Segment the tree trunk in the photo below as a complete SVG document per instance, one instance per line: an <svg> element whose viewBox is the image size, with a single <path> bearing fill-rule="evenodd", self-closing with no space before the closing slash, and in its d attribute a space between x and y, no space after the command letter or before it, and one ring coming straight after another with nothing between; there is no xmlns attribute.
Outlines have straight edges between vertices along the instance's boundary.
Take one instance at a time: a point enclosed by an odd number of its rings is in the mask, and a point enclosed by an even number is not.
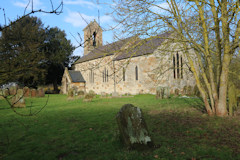
<svg viewBox="0 0 240 160"><path fill-rule="evenodd" d="M222 23L223 41L223 53L224 53L223 57L221 73L220 77L219 94L219 102L216 109L216 115L219 116L227 116L228 112L227 111L227 107L226 103L227 97L228 76L229 70L229 65L231 60L230 49L229 32L228 13L227 4L228 4L227 0L222 0L222 6L221 10L222 16Z"/></svg>
<svg viewBox="0 0 240 160"><path fill-rule="evenodd" d="M226 116L228 114L227 109L226 101L227 99L227 93L228 79L229 67L230 59L230 55L226 54L225 54L223 59L222 70L221 76L220 79L219 97L219 102L216 109L216 115L221 116Z"/></svg>
<svg viewBox="0 0 240 160"><path fill-rule="evenodd" d="M54 92L55 94L59 92L57 83L57 79L54 79L53 84Z"/></svg>

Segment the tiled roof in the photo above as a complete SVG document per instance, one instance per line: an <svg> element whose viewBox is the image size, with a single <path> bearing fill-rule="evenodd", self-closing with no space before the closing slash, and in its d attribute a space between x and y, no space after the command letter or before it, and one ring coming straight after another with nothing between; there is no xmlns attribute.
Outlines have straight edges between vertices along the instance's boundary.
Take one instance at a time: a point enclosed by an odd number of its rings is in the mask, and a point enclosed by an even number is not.
<svg viewBox="0 0 240 160"><path fill-rule="evenodd" d="M70 76L72 80L72 82L85 82L85 81L80 71L68 70Z"/></svg>
<svg viewBox="0 0 240 160"><path fill-rule="evenodd" d="M75 64L84 62L95 59L100 58L105 56L109 56L112 55L118 51L120 51L121 47L131 39L133 37L128 38L123 40L122 40L112 43L96 48L88 53L88 54L82 57L75 62Z"/></svg>
<svg viewBox="0 0 240 160"><path fill-rule="evenodd" d="M153 51L157 49L165 39L165 38L169 37L171 33L165 33L160 35L155 38L152 38L140 40L135 41L134 44L131 45L124 49L122 47L129 42L132 37L122 40L96 48L86 55L82 57L74 63L80 63L92 60L99 58L101 58L105 56L109 56L119 52L119 53L113 60L117 61L118 60L125 59L127 58L140 56L153 53Z"/></svg>
<svg viewBox="0 0 240 160"><path fill-rule="evenodd" d="M165 39L166 38L170 36L170 33L165 33L153 38L145 39L136 41L133 45L133 47L130 46L130 48L120 54L115 58L113 59L117 61L118 60L124 59L132 57L142 56L143 55L152 54L162 43Z"/></svg>

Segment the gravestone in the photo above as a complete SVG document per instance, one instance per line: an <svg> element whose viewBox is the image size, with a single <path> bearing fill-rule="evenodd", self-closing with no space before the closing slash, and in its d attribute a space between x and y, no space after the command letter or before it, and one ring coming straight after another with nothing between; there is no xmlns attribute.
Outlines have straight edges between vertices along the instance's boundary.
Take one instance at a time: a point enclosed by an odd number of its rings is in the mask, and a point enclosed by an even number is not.
<svg viewBox="0 0 240 160"><path fill-rule="evenodd" d="M28 87L24 87L23 90L24 93L24 97L29 97L30 95L30 89Z"/></svg>
<svg viewBox="0 0 240 160"><path fill-rule="evenodd" d="M11 86L9 90L10 94L11 95L16 95L17 93L17 87L16 86L12 86L12 88Z"/></svg>
<svg viewBox="0 0 240 160"><path fill-rule="evenodd" d="M170 96L170 89L167 87L162 87L160 86L156 88L156 99L160 99L169 98Z"/></svg>
<svg viewBox="0 0 240 160"><path fill-rule="evenodd" d="M0 100L3 99L4 99L4 90L2 89L0 89Z"/></svg>
<svg viewBox="0 0 240 160"><path fill-rule="evenodd" d="M184 95L188 95L187 87L189 86L184 86L183 89L183 93Z"/></svg>
<svg viewBox="0 0 240 160"><path fill-rule="evenodd" d="M14 108L15 107L24 108L26 106L25 101L23 94L23 89L19 89L18 88L17 93L16 95L12 97L11 102Z"/></svg>
<svg viewBox="0 0 240 160"><path fill-rule="evenodd" d="M37 91L37 97L44 97L45 95L44 89L42 88L38 88Z"/></svg>
<svg viewBox="0 0 240 160"><path fill-rule="evenodd" d="M107 93L105 92L101 92L101 97L107 97Z"/></svg>
<svg viewBox="0 0 240 160"><path fill-rule="evenodd" d="M169 87L165 87L164 89L164 93L163 98L169 98L170 96L170 88Z"/></svg>
<svg viewBox="0 0 240 160"><path fill-rule="evenodd" d="M132 105L133 104L125 104L120 110L117 115L116 117L118 126L120 133L120 137L122 141L127 148L134 149L146 149L152 147L153 147L153 143L152 139L149 134L141 109Z"/></svg>
<svg viewBox="0 0 240 160"><path fill-rule="evenodd" d="M10 95L9 90L10 89L4 89L3 92L4 97L5 96L9 96Z"/></svg>
<svg viewBox="0 0 240 160"><path fill-rule="evenodd" d="M179 89L175 89L175 95L177 95L177 97L180 93Z"/></svg>
<svg viewBox="0 0 240 160"><path fill-rule="evenodd" d="M35 89L31 89L31 97L36 97L37 95L37 90Z"/></svg>

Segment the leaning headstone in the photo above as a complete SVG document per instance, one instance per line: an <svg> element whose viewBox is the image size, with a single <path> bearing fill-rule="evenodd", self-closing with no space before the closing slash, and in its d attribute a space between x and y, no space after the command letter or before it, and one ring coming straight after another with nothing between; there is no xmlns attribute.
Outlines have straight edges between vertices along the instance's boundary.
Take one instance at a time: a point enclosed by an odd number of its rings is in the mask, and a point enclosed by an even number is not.
<svg viewBox="0 0 240 160"><path fill-rule="evenodd" d="M101 92L101 97L104 97L102 98L107 97L107 93L105 92Z"/></svg>
<svg viewBox="0 0 240 160"><path fill-rule="evenodd" d="M149 134L141 109L132 105L133 104L125 104L120 110L117 115L116 117L118 126L120 133L120 137L122 141L127 148L134 149L146 149L152 147L153 147L153 143L152 139Z"/></svg>
<svg viewBox="0 0 240 160"><path fill-rule="evenodd" d="M29 97L30 95L30 89L28 87L24 87L23 90L24 93L24 97Z"/></svg>
<svg viewBox="0 0 240 160"><path fill-rule="evenodd" d="M160 86L158 88L157 86L156 93L156 99L163 99L164 97L165 88Z"/></svg>
<svg viewBox="0 0 240 160"><path fill-rule="evenodd" d="M17 93L17 87L16 86L12 86L12 88L11 86L9 90L10 94L11 95L16 95Z"/></svg>
<svg viewBox="0 0 240 160"><path fill-rule="evenodd" d="M38 88L37 93L37 97L44 97L45 95L44 89L42 88Z"/></svg>
<svg viewBox="0 0 240 160"><path fill-rule="evenodd" d="M193 87L189 85L188 87L187 85L187 95L192 96L193 94Z"/></svg>
<svg viewBox="0 0 240 160"><path fill-rule="evenodd" d="M156 99L161 99L162 95L161 97L161 90L158 90L157 88L156 93Z"/></svg>
<svg viewBox="0 0 240 160"><path fill-rule="evenodd" d="M9 90L10 89L4 89L3 92L4 97L5 96L9 96L10 95Z"/></svg>
<svg viewBox="0 0 240 160"><path fill-rule="evenodd" d="M184 86L183 89L183 94L185 95L189 94L188 93L187 89L188 91L188 86Z"/></svg>
<svg viewBox="0 0 240 160"><path fill-rule="evenodd" d="M0 100L3 99L4 99L4 90L2 89L0 89Z"/></svg>
<svg viewBox="0 0 240 160"><path fill-rule="evenodd" d="M37 90L35 89L31 89L31 97L36 97L37 95Z"/></svg>
<svg viewBox="0 0 240 160"><path fill-rule="evenodd" d="M177 95L177 97L180 93L179 89L175 89L175 95Z"/></svg>
<svg viewBox="0 0 240 160"><path fill-rule="evenodd" d="M170 88L169 87L165 87L164 90L163 94L163 98L169 98L170 96Z"/></svg>
<svg viewBox="0 0 240 160"><path fill-rule="evenodd" d="M16 95L12 97L11 101L14 108L15 107L24 108L26 106L25 101L23 94L23 89L19 89L18 88L17 93Z"/></svg>

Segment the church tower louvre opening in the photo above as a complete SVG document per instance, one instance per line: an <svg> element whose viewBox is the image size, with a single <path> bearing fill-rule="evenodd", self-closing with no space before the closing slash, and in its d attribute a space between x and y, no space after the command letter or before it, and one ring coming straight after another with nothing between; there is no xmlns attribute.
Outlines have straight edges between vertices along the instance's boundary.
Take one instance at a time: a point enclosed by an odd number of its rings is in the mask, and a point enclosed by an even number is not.
<svg viewBox="0 0 240 160"><path fill-rule="evenodd" d="M84 56L86 55L95 48L100 47L98 46L102 46L102 30L99 24L95 21L95 20L91 22L83 29L84 33Z"/></svg>

